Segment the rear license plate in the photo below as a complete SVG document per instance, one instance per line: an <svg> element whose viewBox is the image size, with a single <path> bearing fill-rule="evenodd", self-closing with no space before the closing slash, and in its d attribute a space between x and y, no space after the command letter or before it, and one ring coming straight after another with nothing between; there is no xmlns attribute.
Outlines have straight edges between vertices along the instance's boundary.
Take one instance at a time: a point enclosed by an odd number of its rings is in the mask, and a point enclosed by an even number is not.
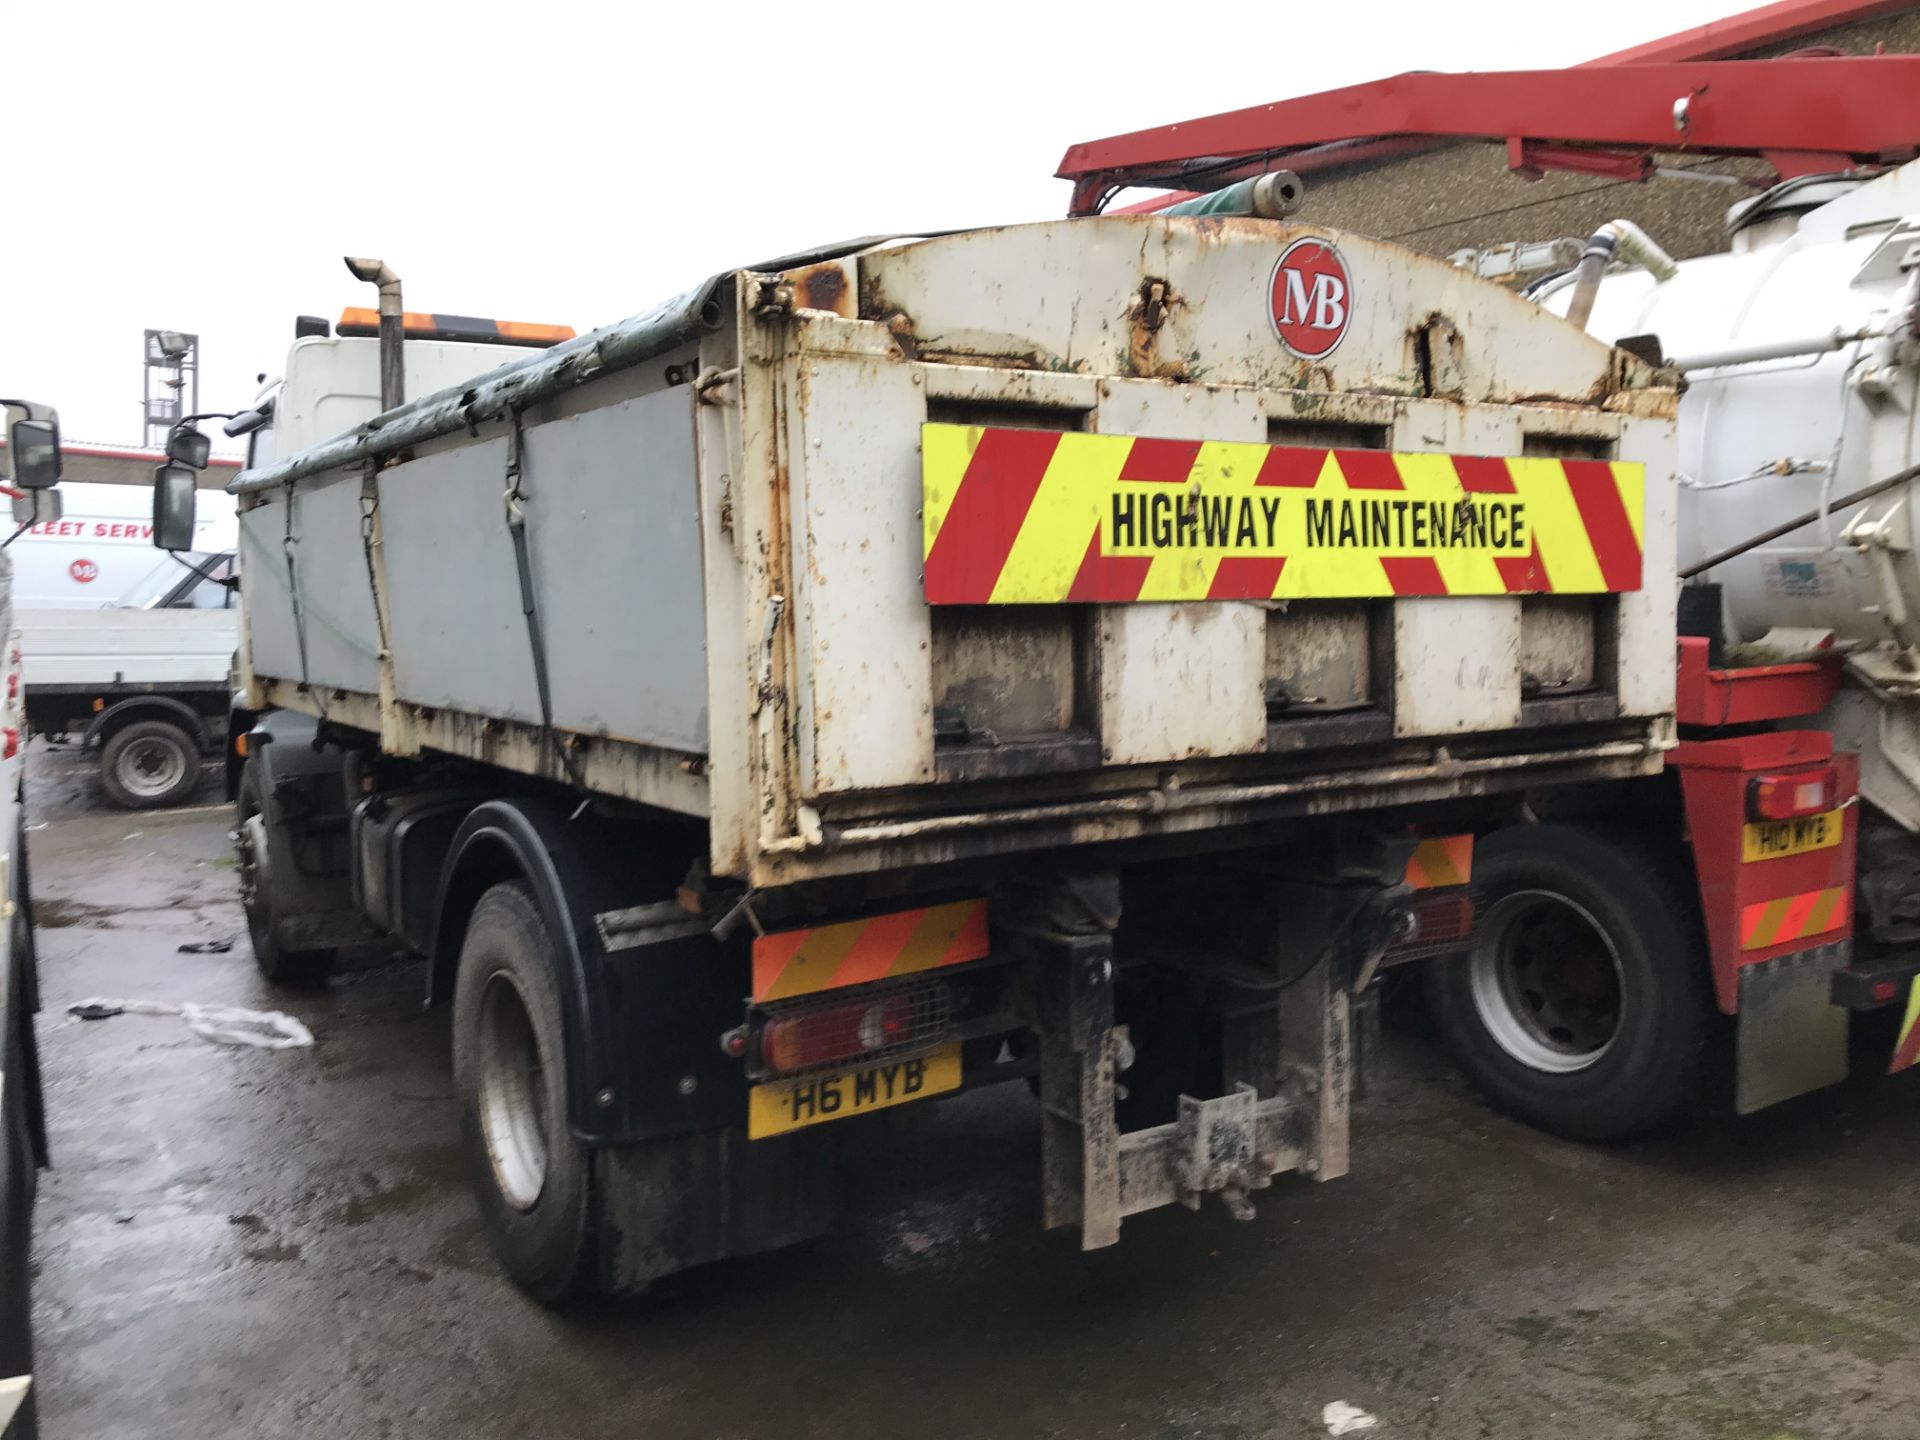
<svg viewBox="0 0 1920 1440"><path fill-rule="evenodd" d="M1786 857L1834 847L1840 844L1844 829L1844 812L1839 808L1820 814L1776 822L1747 823L1742 829L1742 861L1748 863Z"/></svg>
<svg viewBox="0 0 1920 1440"><path fill-rule="evenodd" d="M760 1139L957 1090L962 1079L961 1046L954 1042L927 1055L841 1073L758 1085L749 1092L748 1138Z"/></svg>

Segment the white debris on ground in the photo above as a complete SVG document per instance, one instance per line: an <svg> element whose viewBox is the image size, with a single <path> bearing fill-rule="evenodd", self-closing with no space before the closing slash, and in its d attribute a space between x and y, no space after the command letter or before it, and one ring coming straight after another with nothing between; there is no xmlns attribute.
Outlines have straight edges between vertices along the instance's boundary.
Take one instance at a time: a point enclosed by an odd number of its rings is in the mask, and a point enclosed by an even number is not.
<svg viewBox="0 0 1920 1440"><path fill-rule="evenodd" d="M102 1019L117 1014L178 1015L195 1035L214 1043L255 1047L275 1050L310 1047L315 1039L304 1023L282 1012L249 1010L225 1005L92 997L68 1006L69 1013L84 1019Z"/></svg>
<svg viewBox="0 0 1920 1440"><path fill-rule="evenodd" d="M1331 1436L1345 1436L1356 1432L1374 1428L1378 1423L1377 1417L1344 1401L1335 1401L1327 1404L1323 1409L1321 1418Z"/></svg>

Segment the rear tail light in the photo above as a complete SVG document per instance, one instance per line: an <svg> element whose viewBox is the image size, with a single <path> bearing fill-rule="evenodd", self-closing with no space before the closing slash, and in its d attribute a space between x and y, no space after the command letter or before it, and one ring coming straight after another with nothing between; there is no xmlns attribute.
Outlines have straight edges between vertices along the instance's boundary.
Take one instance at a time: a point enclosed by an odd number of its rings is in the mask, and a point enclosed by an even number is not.
<svg viewBox="0 0 1920 1440"><path fill-rule="evenodd" d="M18 670L9 672L7 680L7 700L12 701L18 699L20 684L20 678Z"/></svg>
<svg viewBox="0 0 1920 1440"><path fill-rule="evenodd" d="M1455 952L1465 947L1472 931L1475 912L1470 892L1466 887L1452 887L1445 890L1428 892L1415 901L1408 915L1409 925L1405 932L1391 944L1383 958L1384 963L1396 964L1404 961Z"/></svg>
<svg viewBox="0 0 1920 1440"><path fill-rule="evenodd" d="M1837 771L1833 766L1787 775L1759 776L1750 781L1748 799L1749 818L1756 820L1783 820L1824 813L1834 808L1840 801Z"/></svg>
<svg viewBox="0 0 1920 1440"><path fill-rule="evenodd" d="M13 727L6 727L0 730L0 759L11 759L19 753L19 730Z"/></svg>
<svg viewBox="0 0 1920 1440"><path fill-rule="evenodd" d="M928 1046L946 1037L952 1002L943 984L922 984L856 1000L838 999L830 1004L811 1003L765 1016L756 1035L759 1068L772 1075L791 1075L878 1061Z"/></svg>

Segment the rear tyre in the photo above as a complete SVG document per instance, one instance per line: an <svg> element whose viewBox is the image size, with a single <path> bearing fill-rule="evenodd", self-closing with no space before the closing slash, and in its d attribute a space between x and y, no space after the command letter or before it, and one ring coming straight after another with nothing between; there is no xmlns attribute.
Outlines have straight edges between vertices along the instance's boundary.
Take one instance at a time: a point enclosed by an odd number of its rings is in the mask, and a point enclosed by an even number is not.
<svg viewBox="0 0 1920 1440"><path fill-rule="evenodd" d="M1570 827L1545 824L1503 830L1476 844L1473 865L1476 924L1468 951L1429 966L1429 997L1439 1029L1464 1072L1496 1107L1548 1132L1577 1140L1617 1139L1658 1128L1681 1118L1692 1102L1713 1019L1706 960L1691 910L1650 856Z"/></svg>
<svg viewBox="0 0 1920 1440"><path fill-rule="evenodd" d="M555 944L527 885L518 881L497 884L483 894L468 925L455 984L453 1023L454 1072L464 1145L488 1240L510 1277L535 1299L554 1307L586 1298L596 1292L596 1231L592 1153L574 1139L568 1120L566 1062Z"/></svg>
<svg viewBox="0 0 1920 1440"><path fill-rule="evenodd" d="M108 738L101 751L101 781L113 802L127 809L148 809L180 804L192 794L198 783L201 761L200 746L181 726L162 720L144 720L125 725Z"/></svg>
<svg viewBox="0 0 1920 1440"><path fill-rule="evenodd" d="M235 849L240 895L258 971L273 986L284 988L311 988L324 983L337 957L333 949L295 949L284 946L278 939L273 906L275 864L290 863L287 837L270 824L265 812L261 781L254 761L249 760L243 769L236 801Z"/></svg>

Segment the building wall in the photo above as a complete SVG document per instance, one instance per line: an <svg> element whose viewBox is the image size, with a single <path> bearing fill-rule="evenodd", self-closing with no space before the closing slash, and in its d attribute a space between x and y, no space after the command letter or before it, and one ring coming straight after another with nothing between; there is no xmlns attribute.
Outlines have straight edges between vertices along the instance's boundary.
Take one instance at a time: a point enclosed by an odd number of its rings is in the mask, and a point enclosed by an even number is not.
<svg viewBox="0 0 1920 1440"><path fill-rule="evenodd" d="M1318 172L1305 177L1306 198L1302 218L1389 239L1424 252L1444 256L1461 249L1568 236L1582 238L1607 219L1624 217L1640 224L1678 258L1725 249L1725 215L1731 205L1757 192L1750 187L1657 177L1647 182L1620 182L1589 175L1554 173L1532 182L1507 170L1504 144L1457 144L1345 172ZM1892 53L1920 53L1920 8L1916 8L1802 37L1750 55L1756 59L1822 45L1853 54L1873 54L1878 46ZM1773 172L1758 161L1713 160L1674 154L1659 162L1709 175L1770 179Z"/></svg>

